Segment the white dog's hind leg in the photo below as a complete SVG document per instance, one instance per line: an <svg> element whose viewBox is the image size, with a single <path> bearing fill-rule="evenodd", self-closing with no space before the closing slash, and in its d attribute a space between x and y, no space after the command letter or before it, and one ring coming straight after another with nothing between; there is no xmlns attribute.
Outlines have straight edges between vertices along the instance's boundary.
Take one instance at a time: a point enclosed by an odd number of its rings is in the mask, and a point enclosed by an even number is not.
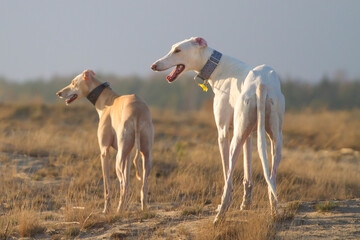
<svg viewBox="0 0 360 240"><path fill-rule="evenodd" d="M253 188L251 168L251 159L252 143L252 139L251 135L250 135L245 142L244 147L243 145L244 165L244 177L243 181L244 189L243 201L241 205L241 210L249 210L252 204L252 190Z"/></svg>
<svg viewBox="0 0 360 240"><path fill-rule="evenodd" d="M243 97L242 97L237 104L234 119L234 135L231 142L230 149L230 161L228 175L227 180L225 183L224 190L220 207L218 207L218 212L215 218L214 223L215 224L222 218L230 205L232 198L232 177L234 172L235 166L237 161L242 147L245 142L248 138L250 134L256 123L256 112L254 112L254 108L250 102L251 101L245 101Z"/></svg>
<svg viewBox="0 0 360 240"><path fill-rule="evenodd" d="M270 178L276 190L276 181L277 169L281 160L282 144L282 132L280 131L280 132L275 134L273 135L273 139L271 139L271 143L272 161L272 168ZM277 207L277 201L274 197L270 188L271 187L268 188L270 204L271 208L271 212L276 215L278 214Z"/></svg>

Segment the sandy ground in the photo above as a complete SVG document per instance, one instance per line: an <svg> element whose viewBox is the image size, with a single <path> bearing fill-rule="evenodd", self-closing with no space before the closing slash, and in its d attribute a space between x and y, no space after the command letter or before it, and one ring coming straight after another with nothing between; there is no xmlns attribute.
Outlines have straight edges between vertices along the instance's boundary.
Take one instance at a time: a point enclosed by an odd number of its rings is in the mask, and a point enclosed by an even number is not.
<svg viewBox="0 0 360 240"><path fill-rule="evenodd" d="M326 239L330 240L341 239L360 239L360 199L354 199L350 200L342 200L344 201L335 200L331 201L338 206L328 212L317 212L314 206L320 202L309 202L301 204L294 219L282 225L277 233L276 239L305 239L309 240L316 239Z"/></svg>
<svg viewBox="0 0 360 240"><path fill-rule="evenodd" d="M213 220L215 212L213 208L209 206L205 207L201 215L184 217L181 210L166 210L172 208L171 205L164 205L152 206L152 211L156 216L145 220L125 220L115 224L81 232L77 238L82 239L139 239L140 236L144 239L192 239L201 226L210 224ZM354 200L334 201L338 206L333 209L329 212L317 212L314 206L320 202L312 202L302 203L294 219L278 225L277 235L274 239L326 239L330 240L341 239L360 239L360 199L352 199ZM234 210L228 214L236 214Z"/></svg>

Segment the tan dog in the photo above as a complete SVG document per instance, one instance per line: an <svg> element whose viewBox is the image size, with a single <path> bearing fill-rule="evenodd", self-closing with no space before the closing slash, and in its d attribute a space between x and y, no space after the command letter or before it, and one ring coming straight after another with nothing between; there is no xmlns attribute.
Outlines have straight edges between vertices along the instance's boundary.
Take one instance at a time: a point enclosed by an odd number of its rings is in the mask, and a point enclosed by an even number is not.
<svg viewBox="0 0 360 240"><path fill-rule="evenodd" d="M104 213L109 212L110 202L110 193L109 154L110 146L117 150L116 161L116 173L120 183L120 198L117 212L127 207L127 195L129 183L129 177L130 167L129 156L135 142L136 146L136 155L134 159L134 163L136 168L136 159L140 152L142 158L143 172L142 177L143 183L141 191L141 206L143 211L146 207L147 189L147 180L150 172L151 162L151 155L150 153L153 142L154 133L151 115L147 104L141 99L135 95L129 95L119 96L108 87L109 83L102 83L95 77L95 73L90 70L86 70L73 79L71 84L59 91L57 95L62 98L66 98L67 105L81 98L86 97L94 104L99 116L99 122L97 134L101 153L101 160L104 184L104 196L105 198Z"/></svg>

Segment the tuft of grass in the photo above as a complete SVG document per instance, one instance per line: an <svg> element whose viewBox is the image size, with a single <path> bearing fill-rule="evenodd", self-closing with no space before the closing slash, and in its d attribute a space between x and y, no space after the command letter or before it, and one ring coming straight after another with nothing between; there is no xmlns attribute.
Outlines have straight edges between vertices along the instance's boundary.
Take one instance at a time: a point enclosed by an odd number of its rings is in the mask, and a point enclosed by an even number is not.
<svg viewBox="0 0 360 240"><path fill-rule="evenodd" d="M273 239L276 233L275 225L272 221L271 217L267 214L262 213L258 212L254 212L246 216L238 218L230 219L230 218L220 223L215 226L211 223L208 223L201 226L194 239L201 240L240 240L245 239L250 240L269 239Z"/></svg>
<svg viewBox="0 0 360 240"><path fill-rule="evenodd" d="M141 213L139 219L140 222L144 220L154 218L156 216L154 212L146 211L145 211Z"/></svg>
<svg viewBox="0 0 360 240"><path fill-rule="evenodd" d="M7 216L1 216L0 219L0 239L5 239L11 238L9 237L13 234L14 228L14 224L12 220Z"/></svg>
<svg viewBox="0 0 360 240"><path fill-rule="evenodd" d="M177 231L179 235L184 237L185 240L186 239L191 239L191 233L189 229L188 229L184 226L179 226L178 229L178 231ZM183 239L183 238L179 238L182 239Z"/></svg>
<svg viewBox="0 0 360 240"><path fill-rule="evenodd" d="M127 238L129 234L128 233L120 232L115 232L111 234L110 239L113 240L122 240Z"/></svg>
<svg viewBox="0 0 360 240"><path fill-rule="evenodd" d="M75 237L80 234L80 227L76 226L70 226L68 227L67 227L65 231L65 235L68 237Z"/></svg>
<svg viewBox="0 0 360 240"><path fill-rule="evenodd" d="M35 211L33 210L22 210L19 214L17 219L18 223L18 227L19 235L22 237L32 237L38 234L45 232L46 228L40 224L40 220Z"/></svg>
<svg viewBox="0 0 360 240"><path fill-rule="evenodd" d="M81 198L90 194L88 193L83 193L78 196L68 196L68 200L64 209L64 218L65 222L73 222L79 225L81 230L88 229L95 227L100 227L105 224L107 220L106 216L105 216L96 209L100 209L98 204L94 199L90 199L86 200ZM72 202L69 198L77 198L77 201Z"/></svg>
<svg viewBox="0 0 360 240"><path fill-rule="evenodd" d="M180 141L175 144L175 149L176 155L179 160L186 156L187 152L188 144L189 146L188 142L182 141Z"/></svg>
<svg viewBox="0 0 360 240"><path fill-rule="evenodd" d="M277 216L275 216L274 220L277 222L281 222L294 219L295 216L297 211L301 204L301 202L299 201L293 201L295 202L291 202L287 203L286 207L284 208L284 212L281 214Z"/></svg>
<svg viewBox="0 0 360 240"><path fill-rule="evenodd" d="M201 206L199 207L186 207L186 208L182 210L181 215L182 216L186 216L197 215L202 214L203 210L203 207Z"/></svg>
<svg viewBox="0 0 360 240"><path fill-rule="evenodd" d="M324 201L326 202L319 203L314 206L317 211L320 212L328 212L334 210L337 206L338 208L339 204L332 201Z"/></svg>
<svg viewBox="0 0 360 240"><path fill-rule="evenodd" d="M162 238L166 235L165 234L164 228L160 227L156 227L155 232L156 236L160 238Z"/></svg>

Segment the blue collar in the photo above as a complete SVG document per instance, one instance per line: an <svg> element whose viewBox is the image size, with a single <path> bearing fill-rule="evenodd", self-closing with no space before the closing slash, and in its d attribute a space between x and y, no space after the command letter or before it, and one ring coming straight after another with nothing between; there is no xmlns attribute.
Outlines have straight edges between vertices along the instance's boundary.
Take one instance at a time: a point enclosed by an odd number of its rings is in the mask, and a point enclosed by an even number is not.
<svg viewBox="0 0 360 240"><path fill-rule="evenodd" d="M207 81L210 77L213 72L216 68L220 61L223 54L215 50L214 50L212 54L204 66L201 70L199 74L196 75L194 79L196 79L197 77L201 78L206 84Z"/></svg>

